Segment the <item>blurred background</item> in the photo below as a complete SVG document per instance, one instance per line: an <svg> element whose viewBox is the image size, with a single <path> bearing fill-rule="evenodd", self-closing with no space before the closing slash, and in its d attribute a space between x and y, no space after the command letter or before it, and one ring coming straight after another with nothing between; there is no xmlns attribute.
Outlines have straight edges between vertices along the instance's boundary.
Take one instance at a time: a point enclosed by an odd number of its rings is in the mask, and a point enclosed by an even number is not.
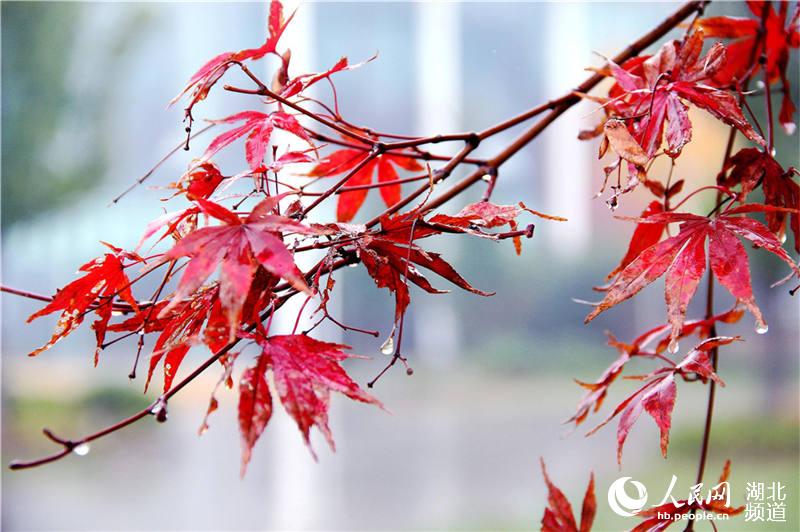
<svg viewBox="0 0 800 532"><path fill-rule="evenodd" d="M494 200L500 204L523 200L532 208L570 218L565 224L537 221L536 235L517 258L510 245L457 237L430 241L474 286L498 292L488 299L459 292L436 297L413 291L405 344L414 376L395 368L373 390L392 414L335 397L330 418L338 449L334 455L315 434L316 464L289 417L278 411L256 447L246 479L240 480L234 391L220 392L221 407L203 438L196 435L219 369L214 368L170 402L170 422L160 425L148 419L92 445L91 453L27 472L2 471L3 530L537 529L547 495L537 460L545 458L551 476L578 508L591 470L597 475L598 530L619 530L635 524L612 514L605 501L608 484L622 475L643 481L657 503L676 473L676 493L686 496L694 478L707 393L699 383L679 383L668 461L660 457L656 425L644 415L630 434L621 470L615 462L615 423L588 439L582 436L634 388L636 383L617 382L602 412L575 431L560 423L571 416L582 392L572 379L594 380L617 355L605 342L605 329L626 341L664 320L663 281L584 327L586 308L570 298L600 299L592 290L623 256L632 224L613 218L603 199L594 199L602 173L594 142L579 143L576 132L597 122L591 105L581 104L503 167ZM261 44L266 27L266 5L259 3L2 3L2 284L49 294L73 279L77 267L103 251L100 240L133 249L146 222L182 203L157 201L167 193L142 187L112 207L108 202L183 139L182 107L164 108L198 66L217 53ZM305 3L282 41L292 48L294 72L323 70L345 54L354 62L380 52L378 61L336 78L340 107L350 121L393 132L423 134L480 129L571 89L587 74L582 69L616 53L671 13L677 4L474 3ZM800 530L798 406L798 299L768 285L786 275L784 265L763 253L751 253L754 288L771 330L756 336L751 315L720 332L747 340L722 351L720 373L728 386L719 390L706 479L715 480L725 459L733 459L733 501L744 504L745 483L781 481L787 486L786 523L749 525L741 518L720 527L727 530ZM39 432L43 426L76 438L147 406L157 389L144 396L142 379L128 381L135 345L123 343L103 352L99 367L92 369L93 335L88 325L33 360L25 355L50 337L55 317L24 323L39 303L2 294L2 461L32 457L54 450ZM382 331L379 340L325 329L323 339L346 342L373 359L352 361L346 368L363 385L388 361L378 350L391 325L393 300L358 267L337 275L336 312L348 323ZM675 175L694 183L712 182L722 160L727 129L702 112L692 112L694 139L681 158ZM195 114L215 119L253 104L246 96L217 92L199 106ZM148 183L163 186L181 175L191 155L180 151ZM798 165L797 137L778 136L778 158L785 166ZM624 198L617 214L638 215L646 197L637 193ZM517 129L488 141L480 153L489 156L514 139ZM230 174L242 164L239 146L220 159ZM741 3L711 5L711 14L745 14ZM453 214L483 191L478 188L442 210ZM701 194L686 207L705 213L714 198ZM209 355L199 348L184 361L183 372ZM362 217L380 209L378 193L371 193ZM274 63L253 67L268 80ZM717 309L730 308L728 294L719 294ZM318 94L330 102L329 90L320 83ZM689 317L699 317L703 309L692 304ZM795 56L789 76L798 80ZM289 314L278 326L291 329ZM632 371L650 371L645 362Z"/></svg>

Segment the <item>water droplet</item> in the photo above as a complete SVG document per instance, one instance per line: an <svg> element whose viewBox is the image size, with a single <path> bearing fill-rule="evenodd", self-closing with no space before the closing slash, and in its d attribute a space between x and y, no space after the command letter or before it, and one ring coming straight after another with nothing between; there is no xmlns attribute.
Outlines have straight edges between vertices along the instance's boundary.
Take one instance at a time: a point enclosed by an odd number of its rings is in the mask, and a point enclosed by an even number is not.
<svg viewBox="0 0 800 532"><path fill-rule="evenodd" d="M773 147L771 150L771 155L773 158L776 157L777 153L777 150Z"/></svg>
<svg viewBox="0 0 800 532"><path fill-rule="evenodd" d="M486 173L480 178L485 182L491 182L492 178L492 177L490 174Z"/></svg>
<svg viewBox="0 0 800 532"><path fill-rule="evenodd" d="M348 267L353 268L357 267L358 265L358 263L351 263L353 264L349 264Z"/></svg>
<svg viewBox="0 0 800 532"><path fill-rule="evenodd" d="M140 329L137 334L140 336L144 336L145 334L145 333L144 329Z"/></svg>
<svg viewBox="0 0 800 532"><path fill-rule="evenodd" d="M124 314L123 312L114 310L116 311L112 311L112 316L116 317L121 316Z"/></svg>
<svg viewBox="0 0 800 532"><path fill-rule="evenodd" d="M74 447L72 451L73 451L76 455L83 456L87 455L90 451L90 445L87 443L80 443Z"/></svg>
<svg viewBox="0 0 800 532"><path fill-rule="evenodd" d="M394 350L394 343L393 336L389 336L386 340L381 346L380 349L381 353L385 355L389 355L393 354Z"/></svg>
<svg viewBox="0 0 800 532"><path fill-rule="evenodd" d="M787 235L784 230L784 232L780 235L780 238L781 244L785 244L785 243L787 239Z"/></svg>
<svg viewBox="0 0 800 532"><path fill-rule="evenodd" d="M668 349L669 352L673 354L677 353L679 350L679 344L677 340L678 339L672 339L669 344Z"/></svg>
<svg viewBox="0 0 800 532"><path fill-rule="evenodd" d="M760 321L756 323L755 332L758 334L765 334L767 333L769 329L768 325L764 322Z"/></svg>

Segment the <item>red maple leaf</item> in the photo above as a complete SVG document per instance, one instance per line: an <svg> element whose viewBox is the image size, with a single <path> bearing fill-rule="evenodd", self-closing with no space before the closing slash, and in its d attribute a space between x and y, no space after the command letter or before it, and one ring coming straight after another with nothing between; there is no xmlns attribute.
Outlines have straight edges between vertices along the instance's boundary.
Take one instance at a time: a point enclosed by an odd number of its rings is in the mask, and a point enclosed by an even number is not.
<svg viewBox="0 0 800 532"><path fill-rule="evenodd" d="M748 6L756 18L729 17L723 16L704 18L697 21L698 27L702 29L706 37L734 39L728 46L729 58L724 66L715 76L715 81L722 86L742 82L747 75L752 76L762 67L758 59L766 53L765 76L769 84L782 80L783 87L783 99L779 115L779 119L788 135L795 131L794 115L796 111L795 105L791 98L791 87L787 73L791 49L800 46L800 9L796 6L793 14L788 17L789 2L778 2L777 10L768 2L747 1ZM759 36L762 17L764 17L764 34Z"/></svg>
<svg viewBox="0 0 800 532"><path fill-rule="evenodd" d="M632 236L626 253L618 266L608 274L607 279L611 279L626 267L641 254L642 251L659 242L667 225L666 223L638 223ZM646 209L641 213L640 218L645 219L654 214L660 213L664 212L663 204L658 201L652 201Z"/></svg>
<svg viewBox="0 0 800 532"><path fill-rule="evenodd" d="M378 237L366 236L357 243L359 258L378 287L388 289L395 294L396 306L395 319L399 320L410 302L408 287L408 280L429 293L437 294L449 292L434 288L416 266L420 266L437 274L463 289L479 295L489 296L494 294L474 288L448 263L438 253L428 252L413 244L404 246Z"/></svg>
<svg viewBox="0 0 800 532"><path fill-rule="evenodd" d="M711 270L722 285L755 316L758 331L766 331L766 324L756 304L752 290L747 253L737 237L741 237L781 258L800 276L800 270L783 248L772 232L760 222L737 214L759 210L768 211L771 207L757 204L746 204L729 210L719 217L712 219L691 214L671 212L655 214L641 220L642 223L682 223L678 235L666 239L645 249L621 271L609 288L604 299L586 318L586 324L604 311L631 297L666 273L665 293L673 342L677 339L683 324L687 307L696 290L706 268L705 240L708 236Z"/></svg>
<svg viewBox="0 0 800 532"><path fill-rule="evenodd" d="M294 262L293 257L282 241L281 233L314 234L314 230L296 221L272 213L277 203L276 197L270 197L258 204L243 221L238 215L215 203L198 198L198 205L207 214L223 222L222 225L199 228L185 236L170 250L164 255L163 260L172 260L187 256L191 258L171 302L161 313L164 314L179 304L182 300L196 291L217 268L221 269L219 280L219 298L230 325L231 336L235 336L242 317L242 311L258 267L262 267L268 272L287 281L299 291L309 292L309 288Z"/></svg>
<svg viewBox="0 0 800 532"><path fill-rule="evenodd" d="M351 399L381 406L379 401L362 390L347 374L339 363L354 356L344 352L349 346L321 341L299 334L265 337L259 334L255 338L262 350L255 366L245 371L240 384L239 420L243 446L242 467L243 473L250 458L253 447L269 421L272 410L272 399L265 377L266 371L271 370L273 375L274 390L278 395L285 410L296 422L310 450L314 454L310 441L310 429L315 426L323 433L331 448L335 449L334 441L328 425L328 411L331 391L339 392Z"/></svg>
<svg viewBox="0 0 800 532"><path fill-rule="evenodd" d="M154 346L150 360L145 387L146 391L159 363L163 360L164 392L170 389L181 363L190 349L197 344L203 342L214 354L229 343L232 333L236 332L231 326L219 296L219 286L202 288L188 298L184 299L173 305L173 297L158 302L152 307L122 322L109 325L108 332L119 332L160 333ZM278 278L260 267L256 271L242 310L242 323L259 323L259 314L270 301ZM221 363L226 367L226 360L220 359Z"/></svg>
<svg viewBox="0 0 800 532"><path fill-rule="evenodd" d="M177 189L176 194L183 192L188 199L193 201L199 198L206 199L213 194L224 179L224 177L218 167L213 162L204 162L192 166L188 172L178 181L170 185L170 188Z"/></svg>
<svg viewBox="0 0 800 532"><path fill-rule="evenodd" d="M619 342L611 333L607 333L609 338L608 344L619 351L619 355L595 382L586 382L575 379L576 383L587 391L581 399L574 415L564 422L577 425L581 424L591 412L596 412L601 408L610 387L617 379L628 362L635 357L642 358L659 359L667 349L670 339L671 324L667 323L651 329L640 335L630 343ZM708 338L715 323L735 323L742 317L743 311L737 308L705 319L691 320L685 321L677 339L695 335L701 339ZM656 346L650 346L657 341Z"/></svg>
<svg viewBox="0 0 800 532"><path fill-rule="evenodd" d="M435 215L425 222L418 208L403 214L381 217L381 230L376 234L366 234L357 240L356 249L361 261L378 287L389 289L395 296L396 303L395 320L400 320L410 301L408 286L409 281L429 293L445 293L445 291L434 288L416 266L420 266L439 275L462 289L484 296L494 295L473 287L448 263L438 253L426 252L413 241L445 231L476 234L489 238L496 238L493 234L480 231L480 227L495 227L513 222L521 210L514 206L500 206L485 202L467 206L457 216Z"/></svg>
<svg viewBox="0 0 800 532"><path fill-rule="evenodd" d="M168 303L154 310L152 316L156 316L158 322L151 324L145 320L145 325L131 324L137 331L141 326L145 332L151 332L160 331L151 355L145 387L146 392L158 364L163 360L163 370L164 374L163 389L165 393L170 389L180 366L187 353L195 344L200 342L202 328L219 297L219 290L216 286L200 290L186 299L173 299ZM159 309L158 315L154 312Z"/></svg>
<svg viewBox="0 0 800 532"><path fill-rule="evenodd" d="M28 323L41 316L61 311L56 329L51 338L45 345L31 352L28 356L34 356L48 349L75 330L82 322L87 312L94 310L97 317L92 326L96 336L96 346L94 362L97 365L110 318L114 309L114 301L116 297L129 305L134 312L139 313L139 307L130 289L130 281L124 271L123 259L128 259L137 262L143 261L138 255L124 251L108 244L104 244L113 251L80 266L79 272L87 272L84 276L66 285L55 294L51 302L28 318Z"/></svg>
<svg viewBox="0 0 800 532"><path fill-rule="evenodd" d="M263 168L264 160L272 133L275 128L281 129L290 133L313 145L308 134L295 117L282 111L275 111L269 114L256 111L244 111L224 118L211 121L218 124L227 123L244 122L243 124L227 131L213 139L200 159L201 163L207 161L219 151L244 135L248 135L245 145L246 158L251 169L255 171Z"/></svg>
<svg viewBox="0 0 800 532"><path fill-rule="evenodd" d="M708 84L726 62L728 55L724 46L717 42L702 58L703 34L697 30L682 41L668 41L655 55L627 62L623 68L609 60L607 69L600 69L601 73L613 77L616 82L609 94L609 98L602 101L608 114L626 122L633 137L641 147L647 159L652 159L666 137L667 146L665 150L670 157L676 158L691 138L691 125L684 100L710 113L718 119L738 129L749 139L764 146L764 140L757 134L746 120L734 95L729 91ZM640 153L631 153L635 157L619 155L636 166L643 166Z"/></svg>
<svg viewBox="0 0 800 532"><path fill-rule="evenodd" d="M373 184L373 175L377 168L377 179L379 183L390 183L399 180L395 165L407 171L422 171L422 166L412 157L386 153L378 156L366 164L347 180L346 186L364 186ZM312 177L325 177L343 174L350 171L368 156L369 146L365 145L364 150L346 148L334 151L322 160L307 174ZM366 187L359 190L346 191L339 195L337 206L337 220L341 222L349 222L355 217L363 204L369 191ZM401 183L395 183L380 187L380 194L387 206L391 206L399 202L401 198Z"/></svg>
<svg viewBox="0 0 800 532"><path fill-rule="evenodd" d="M769 153L753 148L746 148L741 150L728 160L725 170L731 172L727 175L722 174L718 184L730 187L741 184L741 196L745 197L761 183L766 205L784 208L789 210L769 210L765 212L768 228L782 240L785 239L787 220L794 235L794 250L800 253L800 186L791 178L796 171L792 168L785 172L781 166Z"/></svg>
<svg viewBox="0 0 800 532"><path fill-rule="evenodd" d="M283 5L277 0L272 0L270 4L268 22L268 30L269 34L265 42L257 48L247 49L236 52L227 52L217 55L202 66L190 79L186 86L170 103L174 103L189 91L193 90L189 105L189 108L206 97L211 88L224 74L229 67L237 62L242 62L248 60L256 60L276 51L276 47L281 36L294 15L294 12L285 20L283 16Z"/></svg>
<svg viewBox="0 0 800 532"><path fill-rule="evenodd" d="M580 527L576 522L571 505L566 497L560 489L552 483L547 473L544 461L540 459L542 471L548 490L548 505L545 510L541 523L541 532L590 532L596 513L596 499L594 491L594 474L590 474L590 480L586 490L582 505Z"/></svg>
<svg viewBox="0 0 800 532"><path fill-rule="evenodd" d="M426 251L416 245L414 241L444 232L469 234L496 240L498 235L484 230L508 225L515 230L517 226L516 219L523 210L546 219L561 221L566 219L545 214L529 209L522 203L519 207L512 205L497 205L485 200L465 206L457 215L436 214L426 221L421 210L422 206L405 213L383 216L380 220L381 230L374 234L365 234L356 241L356 249L362 262L379 287L386 288L395 294L396 304L395 320L399 320L409 304L408 280L429 293L442 293L446 291L435 289L416 267L420 266L437 274L463 289L484 296L494 295L473 287L448 263L438 254ZM521 248L520 237L514 236L514 242L518 255Z"/></svg>
<svg viewBox="0 0 800 532"><path fill-rule="evenodd" d="M267 357L261 356L254 367L248 368L243 372L239 384L239 391L238 418L242 444L242 455L241 476L245 474L247 465L251 459L253 447L263 432L271 417L273 409L272 399L266 378L267 365L268 361Z"/></svg>
<svg viewBox="0 0 800 532"><path fill-rule="evenodd" d="M700 510L729 516L736 515L744 511L745 506L731 507L726 503L731 491L727 484L730 473L730 460L726 460L717 485L712 487L710 496L705 498L695 498L691 501L687 500L682 500L670 502L641 511L638 515L646 520L632 530L632 532L650 532L663 530L675 523L682 523L681 517L692 511Z"/></svg>
<svg viewBox="0 0 800 532"><path fill-rule="evenodd" d="M324 79L329 79L333 74L344 71L356 69L373 60L376 56L356 64L350 64L347 57L342 57L330 68L323 72L302 74L290 79L287 73L291 55L284 55L281 69L277 72L273 80L273 91L278 93L284 98L289 98L302 92L312 85Z"/></svg>
<svg viewBox="0 0 800 532"><path fill-rule="evenodd" d="M593 434L619 415L620 419L617 431L618 450L617 455L618 461L621 465L623 446L631 429L643 411L647 412L655 421L660 430L660 444L662 453L666 458L671 424L671 418L675 402L677 388L675 380L676 376L686 377L692 374L697 375L704 382L711 378L723 387L724 384L714 372L707 352L720 345L728 344L738 339L733 337L716 337L705 340L697 346L677 365L664 367L640 378L647 382L619 404L605 420L589 432L587 436Z"/></svg>

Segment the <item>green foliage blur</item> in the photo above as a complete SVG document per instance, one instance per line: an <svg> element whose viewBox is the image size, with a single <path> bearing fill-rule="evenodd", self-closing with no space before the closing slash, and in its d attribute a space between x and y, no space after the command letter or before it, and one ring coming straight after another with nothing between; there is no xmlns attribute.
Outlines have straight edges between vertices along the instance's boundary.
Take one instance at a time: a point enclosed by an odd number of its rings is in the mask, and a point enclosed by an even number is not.
<svg viewBox="0 0 800 532"><path fill-rule="evenodd" d="M3 2L0 8L2 12L2 195L4 199L1 219L3 231L7 231L12 225L70 201L100 181L110 154L110 140L103 136L101 122L111 91L101 92L70 87L70 68L74 60L80 25L71 23L82 16L89 5L80 3L16 2ZM135 17L115 34L117 41L107 52L118 58L130 41L133 28L141 25L141 21ZM53 165L51 151L58 148L58 135L79 138L84 149L79 153L66 153ZM115 72L108 72L108 79L117 79Z"/></svg>

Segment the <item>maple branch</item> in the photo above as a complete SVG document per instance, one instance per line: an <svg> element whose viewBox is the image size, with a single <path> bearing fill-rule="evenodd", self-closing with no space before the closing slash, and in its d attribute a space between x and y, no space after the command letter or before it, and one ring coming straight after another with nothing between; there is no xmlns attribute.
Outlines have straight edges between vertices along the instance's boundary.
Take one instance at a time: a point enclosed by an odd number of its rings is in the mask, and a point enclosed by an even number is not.
<svg viewBox="0 0 800 532"><path fill-rule="evenodd" d="M561 115L582 99L575 93L587 93L603 80L605 76L594 74L583 82L573 91L555 100L548 113L531 127L520 135L512 144L488 161L487 167L496 169L544 131L547 127ZM637 55L654 43L679 24L690 14L703 12L708 1L692 1L684 5L652 30L629 46L612 59L615 63L620 64ZM426 210L437 208L465 190L481 179L486 172L478 169L442 195L426 204ZM535 111L540 112L538 108L534 109L519 116L524 116Z"/></svg>
<svg viewBox="0 0 800 532"><path fill-rule="evenodd" d="M49 303L53 301L53 297L30 291L15 288L5 285L0 285L0 292L4 292L25 298ZM129 313L133 311L132 307L128 304L123 302L117 302L112 305L113 310L125 313ZM140 308L149 306L152 304L148 302L142 302L139 304ZM95 310L100 304L95 303L90 306L88 310Z"/></svg>
<svg viewBox="0 0 800 532"><path fill-rule="evenodd" d="M176 147L171 150L164 156L147 172L119 194L112 199L109 206L116 204L126 195L142 184L148 179L170 158L176 153L184 149L189 140L193 139L198 136L213 128L216 124L212 123L192 134L187 129L188 138L180 142Z"/></svg>
<svg viewBox="0 0 800 532"><path fill-rule="evenodd" d="M595 87L604 77L595 73L572 91L556 99L540 105L478 133L462 133L405 139L386 143L372 140L350 130L272 92L240 62L234 61L259 87L256 91L225 86L225 90L266 96L292 109L335 131L372 147L367 156L346 176L321 195L303 211L304 215L323 201L343 188L349 178L377 156L391 150L398 150L445 142L464 142L464 147L441 168L433 172L430 184L416 190L367 223L368 228L378 224L382 216L393 214L446 178L462 163L480 164L479 168L436 199L425 202L424 207L428 211L447 202L487 175L494 176L501 165L526 146L568 109L580 101L577 92L586 93ZM45 436L62 446L61 450L45 457L29 461L13 461L9 468L16 470L30 468L56 461L70 454L80 446L114 433L150 415L155 415L158 421L166 421L166 407L168 400L193 381L241 341L240 336L220 349L147 407L120 421L79 439L63 439L44 428ZM702 12L708 1L691 1L682 6L652 30L629 46L614 58L615 63L623 63L657 41L691 14ZM520 124L545 112L548 113L494 157L486 161L469 160L468 156L478 147L482 140ZM258 321L246 327L244 332L251 332L298 292L295 288L275 286L275 292L289 288L285 294L274 300L260 316ZM359 261L353 254L330 265L330 272ZM534 232L531 224L525 230L502 233L499 238L529 236ZM304 275L309 282L324 264L324 258ZM404 362L399 347L381 375L399 360ZM3 291L29 297L33 294L2 287ZM133 188L152 174L155 168L136 183Z"/></svg>
<svg viewBox="0 0 800 532"><path fill-rule="evenodd" d="M701 483L703 479L708 456L716 394L716 380L710 379L706 412L696 479L696 483ZM705 319L707 320L714 316L714 277L711 271L709 258L709 263L706 298ZM770 7L769 3L765 2L762 9L761 21L751 55L751 63L755 58L756 52L760 46L766 32L766 21ZM721 172L724 172L732 155L737 131L735 127L731 126L722 162ZM714 373L718 372L719 358L719 347L714 345L709 354ZM739 99L742 103L746 101L745 95L753 74L751 70L743 81ZM717 190L716 206L707 216L712 216L721 208L724 203L722 199L722 190ZM717 337L716 320L711 320L709 332L709 337ZM694 521L690 518L684 532L692 532L694 528ZM770 140L772 137L771 125L772 117L770 113ZM689 512L693 515L697 511L693 509Z"/></svg>
<svg viewBox="0 0 800 532"><path fill-rule="evenodd" d="M309 135L315 139L327 143L355 150L368 152L370 147L349 142L333 137L305 128ZM452 157L447 155L434 154L417 146L413 146L414 152L402 152L395 155L421 160L430 161L449 161ZM486 164L486 160L467 157L462 162L467 164L480 165ZM398 148L393 148L391 144L386 144L386 150L387 152ZM380 136L392 137L396 136L381 132ZM367 132L374 135L374 132L366 128L360 128Z"/></svg>
<svg viewBox="0 0 800 532"><path fill-rule="evenodd" d="M368 155L364 158L338 182L332 187L327 190L318 197L308 206L304 209L302 215L304 217L313 209L344 186L356 173L383 152L378 148L377 148L370 151Z"/></svg>

